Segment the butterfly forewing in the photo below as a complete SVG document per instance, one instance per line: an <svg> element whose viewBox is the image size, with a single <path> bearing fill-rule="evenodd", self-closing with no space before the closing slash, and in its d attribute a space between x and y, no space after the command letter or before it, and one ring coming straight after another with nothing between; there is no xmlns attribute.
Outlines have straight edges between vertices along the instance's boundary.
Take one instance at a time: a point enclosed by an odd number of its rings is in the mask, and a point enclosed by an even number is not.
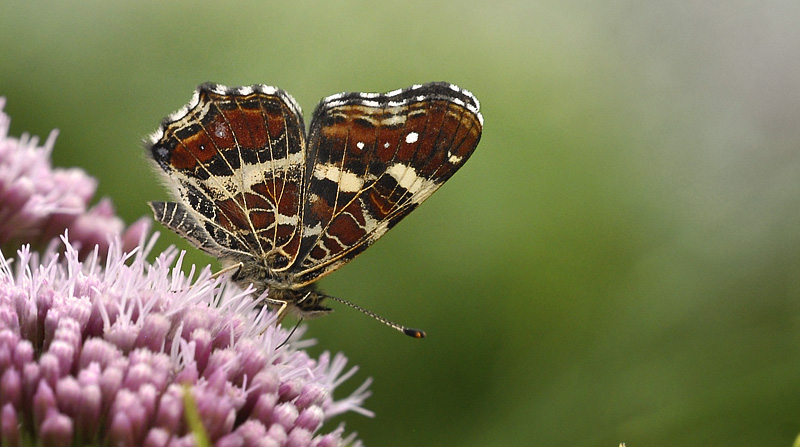
<svg viewBox="0 0 800 447"><path fill-rule="evenodd" d="M219 250L204 248L203 233L222 247L223 257L244 258L263 258L269 255L271 267L275 270L285 269L294 261L300 247L305 163L306 159L303 122L299 108L291 97L281 90L266 86L255 86L232 89L213 84L206 84L199 87L195 97L188 106L165 120L160 130L152 137L151 156L175 183L184 204L188 206L188 214L180 204L168 204L178 213L156 213L156 217L173 230L190 237L195 244L220 257Z"/></svg>
<svg viewBox="0 0 800 447"><path fill-rule="evenodd" d="M347 262L365 249L434 192L466 162L479 142L482 126L477 100L467 91L447 83L431 83L385 94L348 93L331 96L321 102L314 114L309 135L309 163L307 167L307 188L303 222L304 228L301 252L291 269L298 284L310 283Z"/></svg>

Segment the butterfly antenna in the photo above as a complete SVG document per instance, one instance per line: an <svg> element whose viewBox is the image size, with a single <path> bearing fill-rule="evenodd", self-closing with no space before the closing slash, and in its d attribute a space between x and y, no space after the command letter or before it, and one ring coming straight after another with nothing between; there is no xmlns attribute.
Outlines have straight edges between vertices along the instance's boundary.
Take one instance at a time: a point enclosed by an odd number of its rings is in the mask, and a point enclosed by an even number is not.
<svg viewBox="0 0 800 447"><path fill-rule="evenodd" d="M301 317L294 326L290 333L289 334L283 342L275 348L276 350L284 346L289 340L295 332L303 320Z"/></svg>
<svg viewBox="0 0 800 447"><path fill-rule="evenodd" d="M375 313L343 299L327 295L325 297L341 303L361 312L366 315L404 334L414 338L425 338L426 336L424 331L399 325Z"/></svg>

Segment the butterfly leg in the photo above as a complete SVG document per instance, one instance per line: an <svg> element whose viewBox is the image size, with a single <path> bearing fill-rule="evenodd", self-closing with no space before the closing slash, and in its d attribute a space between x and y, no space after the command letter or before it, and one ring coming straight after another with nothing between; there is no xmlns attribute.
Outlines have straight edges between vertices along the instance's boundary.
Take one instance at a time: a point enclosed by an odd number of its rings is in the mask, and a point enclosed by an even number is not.
<svg viewBox="0 0 800 447"><path fill-rule="evenodd" d="M266 304L274 306L278 306L276 317L275 326L280 325L287 312L286 311L288 307L288 302L284 300L265 298L264 300ZM266 325L259 335L262 335L267 329ZM282 342L281 346L284 344Z"/></svg>
<svg viewBox="0 0 800 447"><path fill-rule="evenodd" d="M263 300L264 304L271 306L277 306L276 317L276 325L280 324L287 314L288 307L289 303L288 301L274 298L265 297Z"/></svg>
<svg viewBox="0 0 800 447"><path fill-rule="evenodd" d="M235 270L237 271L241 269L243 267L243 263L239 262L226 267L218 271L212 275L212 279L215 279L225 274Z"/></svg>
<svg viewBox="0 0 800 447"><path fill-rule="evenodd" d="M279 307L276 313L276 325L281 324L287 313L288 305L288 301L276 300L272 300L271 304L280 306Z"/></svg>

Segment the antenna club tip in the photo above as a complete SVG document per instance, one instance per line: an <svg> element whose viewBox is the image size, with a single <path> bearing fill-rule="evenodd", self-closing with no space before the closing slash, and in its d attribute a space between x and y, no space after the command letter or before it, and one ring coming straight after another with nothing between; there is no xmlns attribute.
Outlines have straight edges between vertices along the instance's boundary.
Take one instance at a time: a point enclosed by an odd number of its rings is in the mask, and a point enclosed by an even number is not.
<svg viewBox="0 0 800 447"><path fill-rule="evenodd" d="M423 331L418 329L408 328L404 328L403 333L411 337L420 339L426 337L426 333Z"/></svg>

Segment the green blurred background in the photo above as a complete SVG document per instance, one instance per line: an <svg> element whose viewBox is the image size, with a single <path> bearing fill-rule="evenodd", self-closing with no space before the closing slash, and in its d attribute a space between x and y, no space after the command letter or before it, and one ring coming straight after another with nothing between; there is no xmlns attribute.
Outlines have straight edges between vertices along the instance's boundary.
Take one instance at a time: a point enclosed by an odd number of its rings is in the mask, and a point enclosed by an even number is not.
<svg viewBox="0 0 800 447"><path fill-rule="evenodd" d="M141 142L165 116L188 102L195 85L208 80L233 85L264 83L286 88L309 114L320 98L341 91L384 91L442 79L468 88L480 99L485 120L483 139L471 161L436 195L359 258L321 282L325 291L429 333L426 341L406 338L345 307L308 327L320 350L344 351L361 369L350 388L371 375L375 380L367 407L378 413L374 420L351 414L341 419L370 446L615 446L623 440L629 446L789 446L800 429L800 2L792 0L701 2L691 1L497 1L459 2L402 1L264 2L5 2L0 9L0 95L5 95L14 135L26 131L45 137L52 128L61 129L53 157L58 166L81 166L100 180L99 195L110 196L127 222L149 213L146 201L168 196L144 157ZM192 250L191 261L205 265L210 258ZM189 245L165 233L161 244Z"/></svg>

